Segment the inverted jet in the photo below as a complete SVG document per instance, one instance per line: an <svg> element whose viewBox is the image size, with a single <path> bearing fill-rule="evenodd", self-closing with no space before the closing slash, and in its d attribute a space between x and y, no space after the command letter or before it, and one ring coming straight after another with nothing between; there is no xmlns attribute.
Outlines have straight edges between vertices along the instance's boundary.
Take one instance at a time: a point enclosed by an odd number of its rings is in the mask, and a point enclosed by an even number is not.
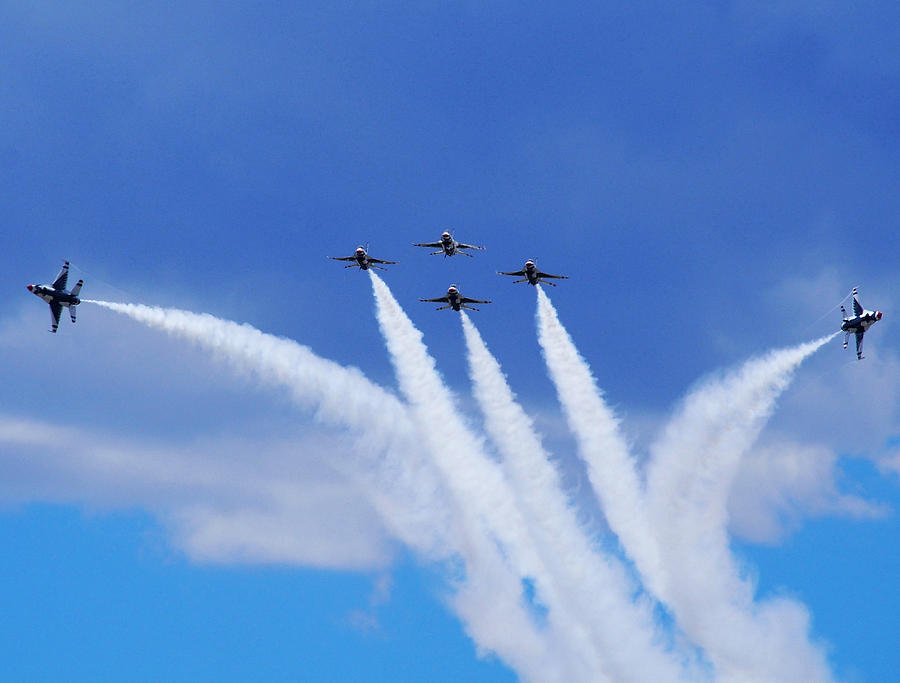
<svg viewBox="0 0 900 683"><path fill-rule="evenodd" d="M471 257L474 256L464 251L468 249L485 250L483 246L472 245L459 242L454 239L449 231L443 232L439 241L430 243L414 243L413 246L421 247L434 248L439 249L429 255L435 255L442 254L446 257L461 254Z"/></svg>
<svg viewBox="0 0 900 683"><path fill-rule="evenodd" d="M72 323L76 322L76 307L80 302L79 294L83 285L83 280L79 279L75 286L70 291L66 289L69 267L69 263L67 260L52 285L40 284L30 284L26 286L28 290L49 304L52 317L51 333L57 333L62 307L68 307Z"/></svg>
<svg viewBox="0 0 900 683"><path fill-rule="evenodd" d="M545 278L562 279L568 279L568 276L562 276L545 273L537 269L533 260L527 260L524 265L523 269L519 271L507 272L498 271L498 274L510 276L517 276L523 278L515 281L513 283L527 282L532 285L543 284L553 286L557 286L556 284L545 280Z"/></svg>
<svg viewBox="0 0 900 683"><path fill-rule="evenodd" d="M355 251L354 255L346 257L327 257L331 259L342 261L353 261L350 265L345 266L345 268L359 267L362 271L370 268L374 268L383 270L387 269L375 264L395 264L398 262L376 259L369 256L366 248L359 246Z"/></svg>
<svg viewBox="0 0 900 683"><path fill-rule="evenodd" d="M843 305L841 306L841 310L843 317L841 328L845 333L843 348L847 349L849 336L851 332L855 334L857 354L859 360L863 359L862 352L863 338L865 333L869 327L882 318L882 312L867 310L863 308L858 299L857 292L857 288L853 288L852 294L853 300L853 316L849 317Z"/></svg>
<svg viewBox="0 0 900 683"><path fill-rule="evenodd" d="M465 297L461 295L456 285L450 285L446 296L429 299L420 299L421 302L427 302L444 303L448 305L437 307L436 310L441 310L452 309L456 311L463 309L479 311L478 308L468 305L473 303L486 304L492 303L488 300L479 300Z"/></svg>

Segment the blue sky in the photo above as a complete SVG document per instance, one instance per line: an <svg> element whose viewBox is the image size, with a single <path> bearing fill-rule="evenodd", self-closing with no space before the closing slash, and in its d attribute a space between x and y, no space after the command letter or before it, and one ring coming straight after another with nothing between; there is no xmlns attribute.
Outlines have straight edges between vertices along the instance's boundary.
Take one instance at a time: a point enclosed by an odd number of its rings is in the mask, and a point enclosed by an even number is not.
<svg viewBox="0 0 900 683"><path fill-rule="evenodd" d="M429 524L401 531L376 494L381 485L359 440L385 420L379 409L353 427L322 417L322 408L248 364L87 303L50 336L49 312L23 285L51 281L65 258L85 281L84 297L206 312L295 341L408 401L376 317L369 277L328 260L369 243L372 255L401 262L382 276L431 351L468 427L485 434L457 317L417 302L456 283L467 296L494 300L473 321L543 436L587 534L621 560L646 592L653 589L614 539L538 342L533 288L494 275L536 257L540 268L571 277L548 293L645 473L660 438L692 396L754 357L829 334L841 321L832 307L855 285L865 306L886 313L868 335L862 364L835 339L804 361L737 467L727 493L728 542L738 565L757 581L759 599L787 595L810 611L809 635L836 680L885 681L898 669L896 596L900 353L894 340L900 127L897 118L900 66L895 5L786 2L775 8L725 1L696 4L494 3L181 3L9 3L0 7L0 208L6 228L0 284L8 297L0 322L0 554L5 625L0 652L17 678L283 678L327 680L506 680L537 675L479 641L456 599L460 560L453 539L418 536ZM444 229L486 248L472 259L429 256L411 243L435 240ZM396 509L419 512L428 491L413 485ZM656 606L662 624L678 623L665 604ZM688 649L708 669L710 653Z"/></svg>

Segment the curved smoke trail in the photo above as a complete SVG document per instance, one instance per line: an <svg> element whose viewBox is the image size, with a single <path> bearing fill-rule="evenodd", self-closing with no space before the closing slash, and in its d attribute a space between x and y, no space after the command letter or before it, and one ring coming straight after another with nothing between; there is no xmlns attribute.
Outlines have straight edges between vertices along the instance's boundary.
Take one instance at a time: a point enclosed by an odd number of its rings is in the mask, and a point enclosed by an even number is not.
<svg viewBox="0 0 900 683"><path fill-rule="evenodd" d="M815 341L775 352L750 361L724 377L708 381L688 395L654 447L648 471L648 498L653 525L669 573L666 600L685 632L706 651L721 680L793 681L802 680L826 681L831 679L824 653L809 641L809 616L804 606L787 598L754 604L754 587L741 573L729 549L727 501L741 460L756 439L799 364L836 335L830 335Z"/></svg>
<svg viewBox="0 0 900 683"><path fill-rule="evenodd" d="M249 325L219 319L211 315L144 305L83 300L122 314L212 351L239 371L250 374L269 384L286 388L298 406L312 411L321 422L351 429L358 437L357 452L362 456L379 483L373 490L373 501L385 517L385 521L397 537L428 556L440 556L448 541L440 536L450 532L452 525L446 512L433 502L445 497L435 473L422 458L417 428L408 413L408 408L394 396L369 380L356 368L343 366L318 356L308 348L288 339L266 334ZM379 495L377 491L391 491L392 495Z"/></svg>

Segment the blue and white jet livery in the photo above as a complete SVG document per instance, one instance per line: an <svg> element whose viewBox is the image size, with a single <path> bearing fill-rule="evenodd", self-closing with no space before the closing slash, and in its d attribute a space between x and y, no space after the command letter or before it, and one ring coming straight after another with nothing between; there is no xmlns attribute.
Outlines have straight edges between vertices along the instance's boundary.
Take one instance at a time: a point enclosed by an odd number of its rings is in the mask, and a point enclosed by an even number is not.
<svg viewBox="0 0 900 683"><path fill-rule="evenodd" d="M342 261L354 261L349 265L345 266L345 268L359 267L362 271L370 268L374 268L384 270L388 270L375 264L395 264L398 262L376 259L369 256L365 247L359 246L355 251L354 255L346 257L327 257L331 259Z"/></svg>
<svg viewBox="0 0 900 683"><path fill-rule="evenodd" d="M420 299L421 302L429 302L444 303L448 305L437 307L436 310L441 310L452 309L456 311L463 309L478 311L479 309L468 304L474 303L487 304L492 302L489 300L480 300L463 297L460 293L456 285L449 286L446 296L429 299Z"/></svg>
<svg viewBox="0 0 900 683"><path fill-rule="evenodd" d="M430 255L444 254L444 257L460 254L472 257L474 256L463 250L469 249L484 250L486 247L461 243L455 240L449 231L443 232L439 241L430 243L414 243L412 246L434 248L439 250L432 252Z"/></svg>
<svg viewBox="0 0 900 683"><path fill-rule="evenodd" d="M855 334L858 361L863 358L862 353L863 336L870 326L882 319L882 312L878 311L865 310L860 303L857 296L857 288L853 288L852 294L853 300L853 316L849 318L843 304L841 310L843 317L841 328L846 333L844 338L843 349L847 349L849 336L851 332Z"/></svg>
<svg viewBox="0 0 900 683"><path fill-rule="evenodd" d="M562 276L545 273L537 269L533 260L527 260L524 265L523 270L518 271L506 272L498 271L498 274L510 276L518 276L523 278L515 281L513 283L528 282L532 285L543 284L553 286L557 286L556 284L545 280L545 278L562 279L568 279L568 276Z"/></svg>
<svg viewBox="0 0 900 683"><path fill-rule="evenodd" d="M51 332L56 334L59 323L62 307L68 307L72 323L76 322L76 307L80 302L79 294L83 285L83 280L79 279L75 286L70 291L66 290L69 266L69 262L67 260L52 285L30 284L26 286L28 290L49 304L52 317L52 323Z"/></svg>

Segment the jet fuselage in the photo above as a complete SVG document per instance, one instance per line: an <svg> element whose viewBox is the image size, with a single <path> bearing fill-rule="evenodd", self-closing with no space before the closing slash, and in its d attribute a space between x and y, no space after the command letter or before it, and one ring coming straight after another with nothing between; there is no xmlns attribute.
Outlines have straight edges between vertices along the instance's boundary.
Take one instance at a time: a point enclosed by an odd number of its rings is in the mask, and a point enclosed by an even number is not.
<svg viewBox="0 0 900 683"><path fill-rule="evenodd" d="M49 285L27 285L27 289L40 298L49 304L53 302L66 307L75 306L81 303L80 298L67 290L57 290Z"/></svg>
<svg viewBox="0 0 900 683"><path fill-rule="evenodd" d="M882 317L881 311L874 311L864 310L861 315L850 318L844 318L841 327L841 331L851 332L855 332L859 331L864 332L876 322L878 322Z"/></svg>
<svg viewBox="0 0 900 683"><path fill-rule="evenodd" d="M454 311L461 311L461 296L458 290L454 287L450 287L447 293L448 303Z"/></svg>

